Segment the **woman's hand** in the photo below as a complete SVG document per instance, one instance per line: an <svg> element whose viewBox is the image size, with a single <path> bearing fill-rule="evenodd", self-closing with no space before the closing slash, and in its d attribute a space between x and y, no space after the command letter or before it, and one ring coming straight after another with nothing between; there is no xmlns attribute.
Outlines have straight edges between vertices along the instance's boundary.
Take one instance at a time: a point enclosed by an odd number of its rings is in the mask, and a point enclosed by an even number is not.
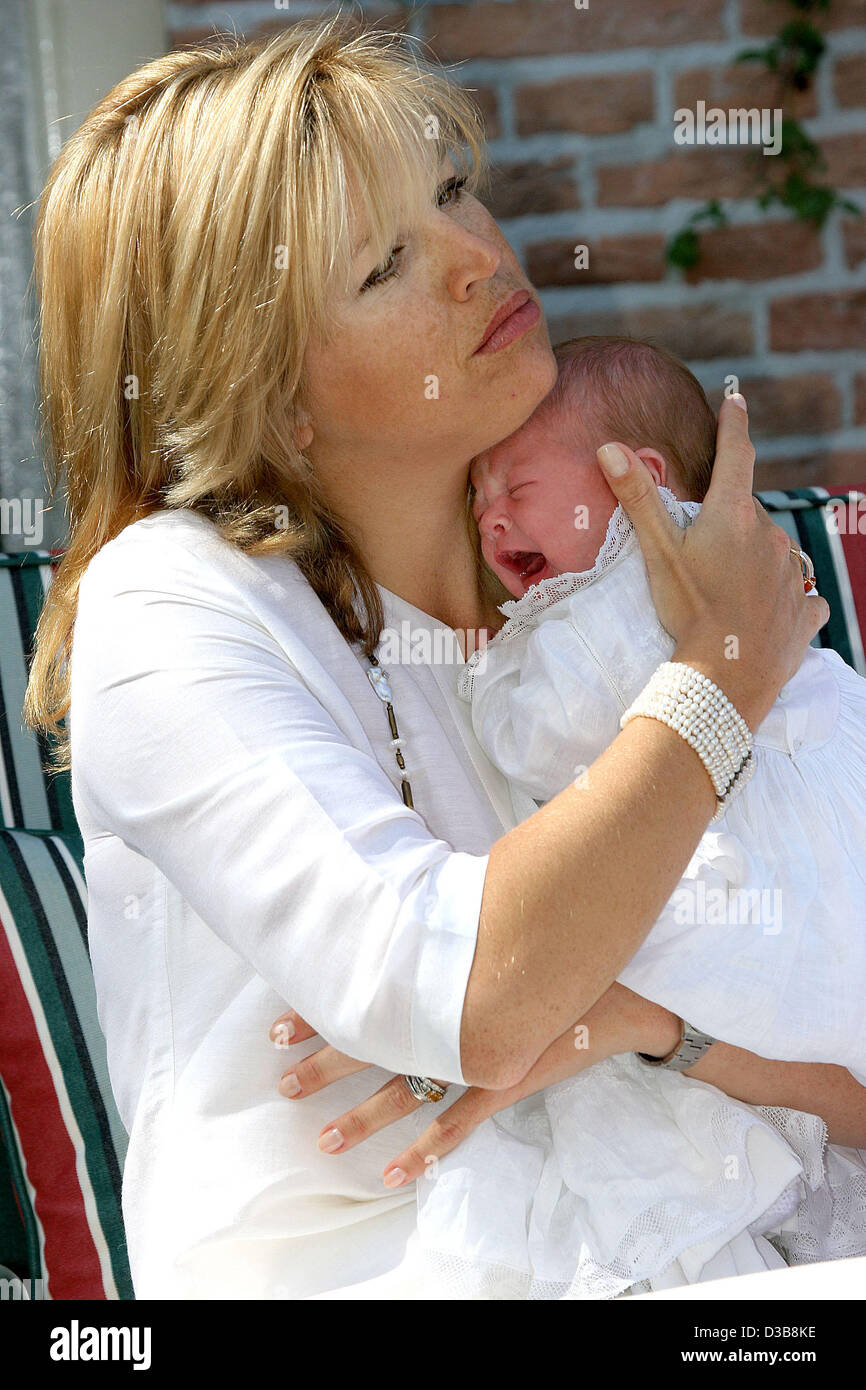
<svg viewBox="0 0 866 1390"><path fill-rule="evenodd" d="M635 1050L663 1056L672 1050L681 1035L681 1019L615 982L583 1019L549 1047L518 1085L500 1091L471 1087L443 1110L438 1102L431 1123L416 1142L393 1159L384 1169L383 1180L387 1187L397 1187L424 1174L431 1164L451 1152L479 1123L523 1098L570 1076L613 1054ZM393 1077L371 1097L322 1127L318 1147L328 1153L341 1154L425 1104L415 1099L402 1076ZM367 1066L327 1045L297 1064L280 1082L280 1093L297 1100ZM274 1023L270 1037L280 1046L314 1037L314 1031L292 1010Z"/></svg>
<svg viewBox="0 0 866 1390"><path fill-rule="evenodd" d="M665 508L654 481L640 458L624 444L606 444L597 453L610 486L635 526L647 568L653 599L663 625L678 643L672 659L693 664L720 685L753 730L763 721L782 687L798 668L809 643L831 615L826 601L815 594L805 595L800 563L790 552L790 539L752 495L755 452L748 435L748 420L742 395L724 399L719 415L716 456L710 486L698 518L687 528L678 527ZM610 471L617 462L626 469L618 473Z"/></svg>

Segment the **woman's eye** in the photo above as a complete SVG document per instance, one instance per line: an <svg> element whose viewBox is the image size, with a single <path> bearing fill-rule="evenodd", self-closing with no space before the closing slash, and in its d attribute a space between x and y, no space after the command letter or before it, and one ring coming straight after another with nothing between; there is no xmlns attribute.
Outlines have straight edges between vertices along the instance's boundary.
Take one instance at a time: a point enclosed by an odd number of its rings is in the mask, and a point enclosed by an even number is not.
<svg viewBox="0 0 866 1390"><path fill-rule="evenodd" d="M386 262L381 266L375 269L359 289L361 293L394 277L398 276L400 272L397 268L397 260L400 254L405 248L401 245L393 248Z"/></svg>
<svg viewBox="0 0 866 1390"><path fill-rule="evenodd" d="M360 287L361 293L398 276L400 272L397 266L398 256L405 249L405 245L400 245L393 248L387 261L375 269ZM437 194L437 206L442 207L451 201L456 202L468 181L468 176L455 176L440 185Z"/></svg>
<svg viewBox="0 0 866 1390"><path fill-rule="evenodd" d="M439 187L437 195L437 205L441 207L449 194L455 193L455 203L468 182L468 176L455 176L448 180Z"/></svg>

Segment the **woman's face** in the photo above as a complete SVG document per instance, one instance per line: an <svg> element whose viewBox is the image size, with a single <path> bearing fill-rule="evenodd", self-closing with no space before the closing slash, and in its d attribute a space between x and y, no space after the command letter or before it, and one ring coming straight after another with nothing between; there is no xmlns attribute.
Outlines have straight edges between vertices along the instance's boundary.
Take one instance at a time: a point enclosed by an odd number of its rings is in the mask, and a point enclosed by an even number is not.
<svg viewBox="0 0 866 1390"><path fill-rule="evenodd" d="M451 160L442 165L438 190L432 190L428 216L401 235L385 265L377 266L365 248L355 255L349 293L332 298L333 339L327 343L310 342L305 359L305 399L313 428L313 441L307 453L313 463L368 458L407 469L456 461L465 465L472 456L516 430L556 381L556 365L539 301L502 232L481 202L461 189ZM485 351L477 351L494 314L520 290L530 301L490 340ZM354 246L363 240L367 228L356 220L352 230Z"/></svg>

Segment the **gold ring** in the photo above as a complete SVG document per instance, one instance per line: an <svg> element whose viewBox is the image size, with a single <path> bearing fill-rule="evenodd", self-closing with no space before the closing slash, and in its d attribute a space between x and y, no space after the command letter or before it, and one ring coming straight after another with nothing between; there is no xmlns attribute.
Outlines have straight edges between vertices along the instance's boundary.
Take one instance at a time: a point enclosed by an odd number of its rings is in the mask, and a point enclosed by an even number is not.
<svg viewBox="0 0 866 1390"><path fill-rule="evenodd" d="M448 1087L424 1077L404 1074L404 1080L413 1096L419 1101L427 1103L436 1103L442 1100Z"/></svg>
<svg viewBox="0 0 866 1390"><path fill-rule="evenodd" d="M789 549L791 554L796 556L800 564L804 581L804 592L809 593L816 587L816 582L814 566L812 561L808 554L798 547L791 546Z"/></svg>

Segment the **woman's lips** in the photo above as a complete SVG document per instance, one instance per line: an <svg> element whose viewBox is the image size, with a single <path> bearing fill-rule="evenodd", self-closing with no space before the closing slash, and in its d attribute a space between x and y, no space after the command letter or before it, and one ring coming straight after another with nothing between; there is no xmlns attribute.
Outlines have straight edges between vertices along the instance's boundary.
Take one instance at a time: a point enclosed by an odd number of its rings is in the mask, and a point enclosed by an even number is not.
<svg viewBox="0 0 866 1390"><path fill-rule="evenodd" d="M516 307L496 325L492 332L488 329L488 334L473 355L487 354L500 350L521 336L535 325L540 317L540 310L535 301L524 292L520 292L512 298Z"/></svg>

